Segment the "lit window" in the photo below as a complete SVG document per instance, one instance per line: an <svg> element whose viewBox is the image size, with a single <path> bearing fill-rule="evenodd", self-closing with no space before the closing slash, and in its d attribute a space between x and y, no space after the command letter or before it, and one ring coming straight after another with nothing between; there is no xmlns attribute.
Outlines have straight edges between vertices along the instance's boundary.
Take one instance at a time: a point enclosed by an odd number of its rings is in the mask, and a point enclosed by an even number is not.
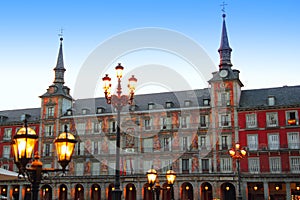
<svg viewBox="0 0 300 200"><path fill-rule="evenodd" d="M298 125L298 115L297 111L287 111L286 114L286 124L291 126L294 125Z"/></svg>

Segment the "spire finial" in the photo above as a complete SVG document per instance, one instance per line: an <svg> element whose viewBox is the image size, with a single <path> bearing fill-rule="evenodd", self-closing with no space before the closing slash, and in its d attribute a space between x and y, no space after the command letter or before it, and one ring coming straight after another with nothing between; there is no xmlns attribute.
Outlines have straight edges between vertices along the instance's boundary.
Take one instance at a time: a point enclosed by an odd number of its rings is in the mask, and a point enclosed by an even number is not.
<svg viewBox="0 0 300 200"><path fill-rule="evenodd" d="M63 33L64 29L62 28L60 28L60 33L57 35L60 37L60 41L63 41Z"/></svg>

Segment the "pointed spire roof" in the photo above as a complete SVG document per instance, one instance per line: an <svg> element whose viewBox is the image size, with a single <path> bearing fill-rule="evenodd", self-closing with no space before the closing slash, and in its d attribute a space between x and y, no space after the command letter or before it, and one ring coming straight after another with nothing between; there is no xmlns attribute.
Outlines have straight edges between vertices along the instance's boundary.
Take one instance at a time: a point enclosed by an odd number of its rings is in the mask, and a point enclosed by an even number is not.
<svg viewBox="0 0 300 200"><path fill-rule="evenodd" d="M66 70L64 67L63 52L62 47L62 43L63 39L64 38L60 37L60 45L57 61L56 67L54 68L55 74L55 78L53 83L55 84L59 83L64 84L64 73Z"/></svg>
<svg viewBox="0 0 300 200"><path fill-rule="evenodd" d="M227 68L232 66L231 61L231 54L232 50L229 45L228 37L227 32L225 20L226 15L224 14L222 15L223 19L223 23L222 30L221 40L220 49L219 47L218 51L220 55L220 62L219 67L222 68Z"/></svg>

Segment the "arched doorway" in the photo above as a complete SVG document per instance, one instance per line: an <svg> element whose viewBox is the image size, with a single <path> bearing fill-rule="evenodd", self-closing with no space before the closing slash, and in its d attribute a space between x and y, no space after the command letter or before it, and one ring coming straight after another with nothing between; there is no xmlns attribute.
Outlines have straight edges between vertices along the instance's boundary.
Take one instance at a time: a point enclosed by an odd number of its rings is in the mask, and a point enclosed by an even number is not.
<svg viewBox="0 0 300 200"><path fill-rule="evenodd" d="M13 189L13 194L12 195L14 200L19 200L19 195L20 191L19 190L19 186L14 186Z"/></svg>
<svg viewBox="0 0 300 200"><path fill-rule="evenodd" d="M97 184L93 184L91 188L91 200L101 200L101 189L99 185Z"/></svg>
<svg viewBox="0 0 300 200"><path fill-rule="evenodd" d="M114 184L112 183L108 186L107 191L107 196L108 194L107 198L108 200L112 200L112 192L115 188L114 189Z"/></svg>
<svg viewBox="0 0 300 200"><path fill-rule="evenodd" d="M221 185L221 189L222 199L225 200L229 200L236 199L236 194L234 185L230 183L224 183Z"/></svg>
<svg viewBox="0 0 300 200"><path fill-rule="evenodd" d="M156 199L154 197L154 193L149 184L147 182L145 185L144 183L143 190L143 200L152 200Z"/></svg>
<svg viewBox="0 0 300 200"><path fill-rule="evenodd" d="M52 189L50 185L43 185L41 188L41 196L43 200L52 200Z"/></svg>
<svg viewBox="0 0 300 200"><path fill-rule="evenodd" d="M60 185L59 190L59 200L67 200L68 198L67 193L68 195L68 189L66 185L65 184L61 184L63 185Z"/></svg>
<svg viewBox="0 0 300 200"><path fill-rule="evenodd" d="M171 198L171 191L170 186L166 183L164 183L162 187L163 190L162 195L162 200L170 200Z"/></svg>
<svg viewBox="0 0 300 200"><path fill-rule="evenodd" d="M263 183L261 182L255 182L251 183L247 183L248 189L248 200L264 200L264 190Z"/></svg>
<svg viewBox="0 0 300 200"><path fill-rule="evenodd" d="M212 185L210 183L206 182L202 184L201 185L201 189L200 187L201 195L201 200L211 200L213 199L212 190Z"/></svg>
<svg viewBox="0 0 300 200"><path fill-rule="evenodd" d="M181 200L192 200L194 199L193 194L193 187L191 183L186 182L182 184L181 189Z"/></svg>
<svg viewBox="0 0 300 200"><path fill-rule="evenodd" d="M75 200L84 200L84 188L81 184L77 184L75 187Z"/></svg>
<svg viewBox="0 0 300 200"><path fill-rule="evenodd" d="M125 200L136 200L136 188L134 184L130 183L126 185L125 192Z"/></svg>
<svg viewBox="0 0 300 200"><path fill-rule="evenodd" d="M31 200L31 186L30 185L26 185L25 188L25 193L24 200Z"/></svg>

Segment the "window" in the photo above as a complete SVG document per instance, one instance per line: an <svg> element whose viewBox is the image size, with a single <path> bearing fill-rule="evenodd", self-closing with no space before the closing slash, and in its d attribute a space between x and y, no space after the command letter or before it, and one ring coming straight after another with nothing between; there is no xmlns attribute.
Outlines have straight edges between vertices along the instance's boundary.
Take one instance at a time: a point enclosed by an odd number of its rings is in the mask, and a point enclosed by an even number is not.
<svg viewBox="0 0 300 200"><path fill-rule="evenodd" d="M52 154L52 144L44 144L44 153L43 151L44 156L51 156Z"/></svg>
<svg viewBox="0 0 300 200"><path fill-rule="evenodd" d="M182 159L182 173L189 173L189 159Z"/></svg>
<svg viewBox="0 0 300 200"><path fill-rule="evenodd" d="M221 92L223 93L219 93L219 106L226 106L230 105L230 96L229 92Z"/></svg>
<svg viewBox="0 0 300 200"><path fill-rule="evenodd" d="M181 118L181 124L180 122L181 128L188 128L188 126L190 122L190 119L189 121L190 117L188 116L181 116L180 120Z"/></svg>
<svg viewBox="0 0 300 200"><path fill-rule="evenodd" d="M221 160L221 172L231 172L232 170L232 158L223 158L219 159Z"/></svg>
<svg viewBox="0 0 300 200"><path fill-rule="evenodd" d="M153 163L153 161L151 160L144 160L143 163L143 170L145 174L149 169L152 169L153 165L152 167Z"/></svg>
<svg viewBox="0 0 300 200"><path fill-rule="evenodd" d="M189 100L185 100L184 103L184 107L190 107L191 105L191 101Z"/></svg>
<svg viewBox="0 0 300 200"><path fill-rule="evenodd" d="M290 171L293 173L300 173L300 157L290 157Z"/></svg>
<svg viewBox="0 0 300 200"><path fill-rule="evenodd" d="M143 141L143 148L144 152L153 152L153 138L145 138Z"/></svg>
<svg viewBox="0 0 300 200"><path fill-rule="evenodd" d="M84 164L82 163L76 163L76 176L83 176L84 168Z"/></svg>
<svg viewBox="0 0 300 200"><path fill-rule="evenodd" d="M269 96L268 99L268 106L274 106L275 104L275 97L273 96Z"/></svg>
<svg viewBox="0 0 300 200"><path fill-rule="evenodd" d="M85 132L86 124L84 123L77 123L76 126L76 128L78 135L83 135Z"/></svg>
<svg viewBox="0 0 300 200"><path fill-rule="evenodd" d="M173 102L166 102L166 108L172 108L173 106Z"/></svg>
<svg viewBox="0 0 300 200"><path fill-rule="evenodd" d="M210 102L210 100L208 99L203 99L203 105L205 106L209 106Z"/></svg>
<svg viewBox="0 0 300 200"><path fill-rule="evenodd" d="M205 128L208 127L208 115L200 115L200 126L201 128Z"/></svg>
<svg viewBox="0 0 300 200"><path fill-rule="evenodd" d="M281 171L281 161L280 157L271 157L269 158L270 168L270 172L275 173L280 173Z"/></svg>
<svg viewBox="0 0 300 200"><path fill-rule="evenodd" d="M3 145L3 156L1 157L9 159L10 157L10 151L11 147L9 145L5 145L4 147Z"/></svg>
<svg viewBox="0 0 300 200"><path fill-rule="evenodd" d="M248 158L248 162L249 172L252 173L259 173L260 171L260 165L259 158Z"/></svg>
<svg viewBox="0 0 300 200"><path fill-rule="evenodd" d="M164 117L162 118L161 119L161 129L171 129L172 127L172 121L171 117Z"/></svg>
<svg viewBox="0 0 300 200"><path fill-rule="evenodd" d="M278 116L277 112L274 112L270 113L266 113L267 128L268 127L277 127L278 125Z"/></svg>
<svg viewBox="0 0 300 200"><path fill-rule="evenodd" d="M145 130L151 130L152 123L152 119L150 118L146 118L144 121L144 126Z"/></svg>
<svg viewBox="0 0 300 200"><path fill-rule="evenodd" d="M254 134L249 134L247 135L247 139L248 149L251 150L257 150L258 148L258 135Z"/></svg>
<svg viewBox="0 0 300 200"><path fill-rule="evenodd" d="M92 175L100 175L100 163L99 162L96 162L92 163Z"/></svg>
<svg viewBox="0 0 300 200"><path fill-rule="evenodd" d="M170 151L171 149L171 142L170 138L164 138L163 140L163 144L164 146L163 147L164 151Z"/></svg>
<svg viewBox="0 0 300 200"><path fill-rule="evenodd" d="M67 110L67 116L71 116L72 114L72 110Z"/></svg>
<svg viewBox="0 0 300 200"><path fill-rule="evenodd" d="M221 114L220 117L220 126L222 127L226 127L231 126L230 115L228 114Z"/></svg>
<svg viewBox="0 0 300 200"><path fill-rule="evenodd" d="M101 133L102 131L102 121L97 121L93 123L93 128L95 133Z"/></svg>
<svg viewBox="0 0 300 200"><path fill-rule="evenodd" d="M53 136L54 126L55 125L46 125L45 128L45 135L48 136Z"/></svg>
<svg viewBox="0 0 300 200"><path fill-rule="evenodd" d="M206 145L206 137L204 136L200 136L200 149L206 149L207 148Z"/></svg>
<svg viewBox="0 0 300 200"><path fill-rule="evenodd" d="M299 149L300 145L299 144L299 132L289 132L288 134L287 132L288 138L288 147L291 149Z"/></svg>
<svg viewBox="0 0 300 200"><path fill-rule="evenodd" d="M47 117L54 117L54 107L50 106L52 107L47 107Z"/></svg>
<svg viewBox="0 0 300 200"><path fill-rule="evenodd" d="M270 150L278 150L280 146L279 143L280 145L279 138L279 134L268 134L268 145Z"/></svg>
<svg viewBox="0 0 300 200"><path fill-rule="evenodd" d="M92 146L93 150L92 148L92 154L99 155L101 152L101 141L92 141Z"/></svg>
<svg viewBox="0 0 300 200"><path fill-rule="evenodd" d="M9 165L7 164L3 164L1 167L2 169L9 170Z"/></svg>
<svg viewBox="0 0 300 200"><path fill-rule="evenodd" d="M148 106L148 110L150 110L154 109L154 103L149 103Z"/></svg>
<svg viewBox="0 0 300 200"><path fill-rule="evenodd" d="M117 125L116 121L110 121L109 124L109 132L112 133L116 132L117 126Z"/></svg>
<svg viewBox="0 0 300 200"><path fill-rule="evenodd" d="M188 142L188 137L183 137L182 139L182 143L183 151L189 150L188 149L188 145L189 147Z"/></svg>
<svg viewBox="0 0 300 200"><path fill-rule="evenodd" d="M12 132L12 128L6 128L5 127L4 132L3 140L11 140L12 138L11 139Z"/></svg>
<svg viewBox="0 0 300 200"><path fill-rule="evenodd" d="M76 149L76 154L79 155L84 155L84 142L79 142L75 145Z"/></svg>
<svg viewBox="0 0 300 200"><path fill-rule="evenodd" d="M256 114L246 114L246 128L256 128L257 126L257 119Z"/></svg>
<svg viewBox="0 0 300 200"><path fill-rule="evenodd" d="M102 107L98 107L96 113L97 111L97 115L98 114L104 113L105 109Z"/></svg>
<svg viewBox="0 0 300 200"><path fill-rule="evenodd" d="M209 172L209 159L201 159L201 162L202 172Z"/></svg>
<svg viewBox="0 0 300 200"><path fill-rule="evenodd" d="M231 145L230 146L231 142L230 136L226 136L228 135L224 136L221 136L221 149L223 150L227 150Z"/></svg>
<svg viewBox="0 0 300 200"><path fill-rule="evenodd" d="M84 115L88 114L88 110L86 109L82 109L82 114Z"/></svg>
<svg viewBox="0 0 300 200"><path fill-rule="evenodd" d="M296 125L300 124L298 122L298 115L297 111L287 111L286 114L286 124L292 126L292 125Z"/></svg>

